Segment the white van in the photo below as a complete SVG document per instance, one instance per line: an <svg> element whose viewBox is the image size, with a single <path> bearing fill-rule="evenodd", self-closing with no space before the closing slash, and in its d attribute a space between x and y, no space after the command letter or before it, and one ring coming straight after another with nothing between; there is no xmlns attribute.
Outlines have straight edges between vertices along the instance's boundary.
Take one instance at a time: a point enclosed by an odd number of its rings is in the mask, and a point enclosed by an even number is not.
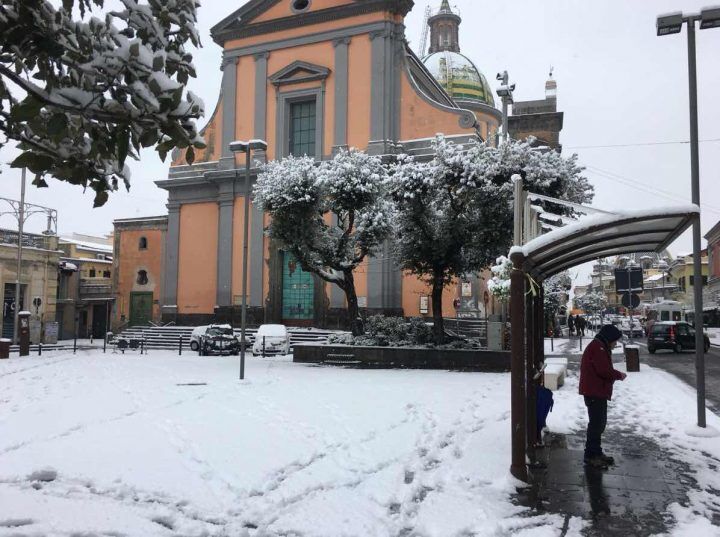
<svg viewBox="0 0 720 537"><path fill-rule="evenodd" d="M279 355L286 355L290 353L290 336L286 326L278 324L265 324L260 326L255 336L254 343L252 349L253 356L278 354Z"/></svg>

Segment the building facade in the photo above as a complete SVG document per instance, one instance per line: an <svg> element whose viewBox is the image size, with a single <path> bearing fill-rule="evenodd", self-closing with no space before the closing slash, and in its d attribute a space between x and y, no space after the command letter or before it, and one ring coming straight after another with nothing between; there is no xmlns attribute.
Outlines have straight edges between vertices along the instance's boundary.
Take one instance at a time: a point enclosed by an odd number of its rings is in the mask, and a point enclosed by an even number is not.
<svg viewBox="0 0 720 537"><path fill-rule="evenodd" d="M251 0L212 28L212 39L222 47L222 85L217 104L203 132L207 145L189 165L177 151L167 178L155 183L168 192L168 217L115 222L116 325L149 319L180 324L199 324L211 321L239 322L243 275L242 270L245 177L244 162L229 151L230 141L260 139L268 141L267 151L254 153L249 177L252 185L263 162L292 155L309 155L320 161L332 158L340 149L356 148L391 162L400 152L429 159L432 141L438 133L459 144L495 138L501 118L487 80L472 61L460 53L460 19L445 0L430 19L431 46L429 55L421 59L406 45L404 19L414 3L408 0ZM341 290L301 270L295 260L272 243L264 233L269 217L251 205L249 217L248 323L279 322L287 324L342 327L346 301ZM389 243L357 269L355 276L359 305L366 314L381 313L414 316L431 315L430 288L414 276L402 273L393 262ZM443 298L444 315L484 316L489 312L485 280L477 274L448 288ZM137 245L141 231L147 234L155 260L143 256ZM141 269L147 273L148 284L138 284Z"/></svg>
<svg viewBox="0 0 720 537"><path fill-rule="evenodd" d="M720 221L718 221L705 236L707 241L708 263L708 277L707 298L704 302L705 306L716 309L720 308Z"/></svg>
<svg viewBox="0 0 720 537"><path fill-rule="evenodd" d="M12 338L14 329L14 314L16 309L31 311L31 340L34 344L40 341L52 341L56 339L53 325L56 314L56 300L58 276L58 266L62 253L58 248L58 238L53 234L43 234L23 233L22 261L20 275L20 296L16 299L17 258L18 254L18 232L14 230L0 229L0 288L3 292L2 327L2 338Z"/></svg>
<svg viewBox="0 0 720 537"><path fill-rule="evenodd" d="M58 323L58 339L85 338L102 338L109 328L112 305L114 298L112 290L112 238L86 235L76 233L68 237L60 237L59 244L62 254L60 260L58 274L56 319Z"/></svg>

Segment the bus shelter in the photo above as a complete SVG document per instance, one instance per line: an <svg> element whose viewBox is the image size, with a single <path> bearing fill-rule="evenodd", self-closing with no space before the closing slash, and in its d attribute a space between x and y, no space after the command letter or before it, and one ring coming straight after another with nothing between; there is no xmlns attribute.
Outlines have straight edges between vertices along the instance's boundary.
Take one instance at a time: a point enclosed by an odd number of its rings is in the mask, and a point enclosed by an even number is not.
<svg viewBox="0 0 720 537"><path fill-rule="evenodd" d="M699 209L696 204L656 209L594 214L535 238L523 245L513 247L509 253L512 263L510 309L511 331L511 458L511 474L521 480L528 481L528 464L535 461L535 446L539 434L536 423L536 388L544 360L544 336L543 331L544 313L542 280L562 271L599 258L640 251L662 251L690 226L699 215Z"/></svg>

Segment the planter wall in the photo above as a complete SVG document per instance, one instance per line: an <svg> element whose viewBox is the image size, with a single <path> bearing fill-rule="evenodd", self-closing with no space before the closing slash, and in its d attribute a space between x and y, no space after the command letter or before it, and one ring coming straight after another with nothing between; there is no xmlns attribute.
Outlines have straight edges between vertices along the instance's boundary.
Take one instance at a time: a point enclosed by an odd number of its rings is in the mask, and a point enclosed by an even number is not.
<svg viewBox="0 0 720 537"><path fill-rule="evenodd" d="M407 368L494 372L510 371L510 351L469 350L454 350L413 347L367 347L335 345L299 344L294 346L293 362L380 368Z"/></svg>

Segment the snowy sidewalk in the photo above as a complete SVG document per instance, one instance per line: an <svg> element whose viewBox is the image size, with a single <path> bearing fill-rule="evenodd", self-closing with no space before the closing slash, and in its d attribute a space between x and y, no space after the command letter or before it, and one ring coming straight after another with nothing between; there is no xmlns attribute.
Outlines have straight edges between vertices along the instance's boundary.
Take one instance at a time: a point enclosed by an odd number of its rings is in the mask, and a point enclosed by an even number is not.
<svg viewBox="0 0 720 537"><path fill-rule="evenodd" d="M605 451L615 457L617 463L606 471L588 469L583 466L584 429L588 421L582 399L577 393L579 341L566 339L559 347L569 349L570 374L568 384L555 394L556 404L547 421L551 434L545 435L546 448L538 450L538 457L548 468L533 470L533 487L517 496L520 504L532 507L537 512L562 513L570 520L577 515L588 522L583 534L590 536L645 536L662 534L681 535L720 535L720 493L717 469L720 465L719 439L690 436L685 432L698 433L692 425L694 392L673 376L643 364L641 373L631 373L624 383L616 382L614 396L609 405L607 430L603 438ZM617 350L615 368L623 370L622 350ZM708 422L717 426L717 416L709 412Z"/></svg>

